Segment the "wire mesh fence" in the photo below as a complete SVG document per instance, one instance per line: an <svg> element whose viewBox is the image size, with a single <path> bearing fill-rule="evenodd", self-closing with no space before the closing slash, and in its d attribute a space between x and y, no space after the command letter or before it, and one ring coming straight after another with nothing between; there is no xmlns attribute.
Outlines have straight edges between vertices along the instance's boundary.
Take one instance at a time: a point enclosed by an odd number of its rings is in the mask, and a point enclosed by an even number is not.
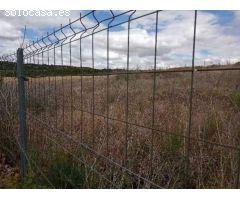
<svg viewBox="0 0 240 200"><path fill-rule="evenodd" d="M197 11L192 12L192 22L191 29L192 39L190 53L191 62L189 67L163 69L158 67L158 58L161 53L161 43L159 43L159 25L165 11L158 11L139 12L130 9L129 11L110 11L105 15L100 15L98 11L92 11L85 14L80 14L79 18L65 25L30 44L23 47L23 54L25 75L19 77L25 80L25 94L27 133L27 151L23 147L16 133L14 141L17 141L17 150L23 153L28 165L28 174L37 177L37 181L43 183L42 187L61 188L238 188L240 167L239 154L239 102L238 98L239 82L239 65L220 66L195 66L195 46L197 39ZM149 40L148 53L151 60L141 64L142 68L134 67L134 48L130 45L140 39L134 38L131 34L134 30L136 20L145 20L140 23L153 24L147 31L151 38L139 38ZM3 75L1 81L1 91L15 91L15 96L10 100L6 100L7 104L18 99L15 80L16 72L16 53L1 57L1 70ZM112 36L124 29L120 36L124 38L125 43L116 41ZM121 64L115 57L115 51L121 51ZM12 121L17 130L18 122ZM8 146L3 140L2 148Z"/></svg>

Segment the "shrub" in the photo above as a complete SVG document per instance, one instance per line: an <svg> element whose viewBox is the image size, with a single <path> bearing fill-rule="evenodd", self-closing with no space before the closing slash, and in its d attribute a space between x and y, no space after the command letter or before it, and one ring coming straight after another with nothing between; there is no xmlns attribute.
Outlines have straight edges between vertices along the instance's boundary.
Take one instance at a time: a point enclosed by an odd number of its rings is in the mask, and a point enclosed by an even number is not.
<svg viewBox="0 0 240 200"><path fill-rule="evenodd" d="M234 105L238 107L239 109L240 107L240 92L238 91L234 92L233 92L230 97Z"/></svg>

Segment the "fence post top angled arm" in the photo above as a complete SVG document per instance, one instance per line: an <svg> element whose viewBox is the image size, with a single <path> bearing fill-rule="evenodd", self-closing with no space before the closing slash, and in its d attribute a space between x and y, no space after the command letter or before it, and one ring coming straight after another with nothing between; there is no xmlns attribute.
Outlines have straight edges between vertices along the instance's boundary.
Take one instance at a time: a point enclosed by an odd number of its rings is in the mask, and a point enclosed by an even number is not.
<svg viewBox="0 0 240 200"><path fill-rule="evenodd" d="M70 29L73 33L73 35L69 37L72 37L70 39L70 43L76 35L77 33L76 32L72 27L71 23L71 19L69 19L69 25Z"/></svg>
<svg viewBox="0 0 240 200"><path fill-rule="evenodd" d="M64 38L60 40L62 40L61 45L67 40L67 36L66 35L63 31L63 27L61 23L61 27L60 30L64 37Z"/></svg>
<svg viewBox="0 0 240 200"><path fill-rule="evenodd" d="M87 29L83 22L82 21L82 17L83 19L81 12L80 13L80 19L79 17L80 22L84 29L81 34L80 37L80 42L83 36L87 31Z"/></svg>
<svg viewBox="0 0 240 200"><path fill-rule="evenodd" d="M114 14L112 10L110 10L111 16L112 14L112 19L109 21L108 26L108 30L111 24L114 20L116 16Z"/></svg>
<svg viewBox="0 0 240 200"><path fill-rule="evenodd" d="M54 48L59 44L60 40L57 36L56 33L55 29L54 28L53 34L57 41L53 43L56 43L54 44Z"/></svg>
<svg viewBox="0 0 240 200"><path fill-rule="evenodd" d="M100 23L96 16L95 15L95 9L93 12L93 17L94 19L97 23L93 28L92 34L94 34L96 29L99 27Z"/></svg>

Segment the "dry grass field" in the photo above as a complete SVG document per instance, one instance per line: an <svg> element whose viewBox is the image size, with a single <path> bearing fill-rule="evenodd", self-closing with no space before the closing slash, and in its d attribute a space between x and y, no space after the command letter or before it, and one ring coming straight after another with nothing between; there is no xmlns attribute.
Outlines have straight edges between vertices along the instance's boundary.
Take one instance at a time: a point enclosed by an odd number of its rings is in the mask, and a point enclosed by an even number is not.
<svg viewBox="0 0 240 200"><path fill-rule="evenodd" d="M238 170L237 166L240 152L229 147L234 146L239 147L240 133L240 71L225 71L195 72L194 83L192 119L190 141L188 180L187 186L185 169L188 138L184 137L189 133L189 113L191 81L191 72L172 72L156 73L156 84L155 97L153 97L153 73L134 74L124 75L94 76L82 76L46 77L30 78L26 85L26 93L27 119L29 134L29 142L31 146L38 149L38 165L45 168L49 160L54 160L58 154L68 154L64 149L59 153L53 152L47 147L54 146L61 150L61 145L73 152L114 182L125 188L146 188L151 187L148 183L133 176L128 175L120 169L97 157L62 137L56 129L66 133L77 141L86 144L98 153L111 159L159 185L166 188L234 188ZM79 185L75 187L88 187L107 188L112 187L106 181L94 178L93 173L88 171L85 168L84 186ZM10 85L14 88L14 83L8 78L4 78L1 85L2 96L15 91L4 88ZM1 112L5 113L5 102L1 101ZM16 101L9 106L16 112ZM54 139L59 145L51 143L50 138ZM73 185L67 186L62 183L61 187L73 187ZM71 166L71 170L76 168L76 164ZM48 175L53 183L55 179Z"/></svg>

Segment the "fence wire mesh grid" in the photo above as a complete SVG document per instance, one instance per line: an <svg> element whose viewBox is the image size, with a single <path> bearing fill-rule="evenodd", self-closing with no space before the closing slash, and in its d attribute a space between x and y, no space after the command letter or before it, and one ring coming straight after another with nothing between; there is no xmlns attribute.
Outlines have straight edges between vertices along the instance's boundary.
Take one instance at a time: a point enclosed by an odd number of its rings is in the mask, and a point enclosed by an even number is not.
<svg viewBox="0 0 240 200"><path fill-rule="evenodd" d="M10 126L20 133L13 136L1 134L1 146L12 155L14 161L19 154L21 158L21 173L23 182L31 176L44 187L57 188L238 188L240 167L239 128L239 68L238 64L202 66L195 66L195 46L197 46L197 11L191 11L192 23L188 28L193 36L189 50L190 60L189 66L164 69L158 66L162 43L159 43L159 26L165 11L155 11L141 12L131 10L127 11L111 11L104 17L96 11L80 14L79 18L67 24L35 41L20 48L18 52L1 57L1 88L3 108L1 112L11 117ZM137 67L133 65L134 50L130 45L138 39L131 37L135 20L149 19L142 22L154 24L147 31L151 38L141 38L149 41L148 52L151 60ZM115 41L110 37L124 26L126 31L119 37L125 38L125 45ZM117 49L122 51L123 66L116 61L114 51ZM99 52L99 39L102 46L106 50ZM20 117L20 122L16 117L18 113ZM19 113L16 107L19 103ZM18 76L18 87L16 82Z"/></svg>

